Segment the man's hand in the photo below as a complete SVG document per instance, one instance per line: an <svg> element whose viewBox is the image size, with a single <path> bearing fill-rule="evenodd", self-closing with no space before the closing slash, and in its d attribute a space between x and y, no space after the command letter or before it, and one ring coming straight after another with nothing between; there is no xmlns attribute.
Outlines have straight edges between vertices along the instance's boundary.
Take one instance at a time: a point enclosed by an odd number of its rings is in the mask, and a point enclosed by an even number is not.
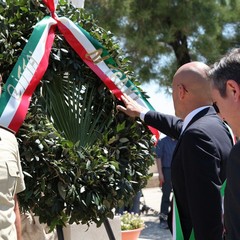
<svg viewBox="0 0 240 240"><path fill-rule="evenodd" d="M120 105L117 105L117 110L121 111L127 115L131 117L139 117L141 112L148 110L142 106L135 101L131 98L124 94L121 98L122 100L125 105L125 107Z"/></svg>

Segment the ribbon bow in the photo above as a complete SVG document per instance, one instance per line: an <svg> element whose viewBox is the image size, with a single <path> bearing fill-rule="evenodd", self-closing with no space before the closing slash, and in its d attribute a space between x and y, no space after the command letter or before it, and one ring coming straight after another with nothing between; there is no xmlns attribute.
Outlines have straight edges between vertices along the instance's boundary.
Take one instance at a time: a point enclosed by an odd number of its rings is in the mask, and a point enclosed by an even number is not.
<svg viewBox="0 0 240 240"><path fill-rule="evenodd" d="M0 125L17 132L24 120L30 103L31 97L37 86L44 74L48 66L49 56L55 36L55 28L57 27L70 45L87 65L91 68L117 98L121 99L123 92L134 99L140 104L151 110L155 110L146 99L142 95L138 88L133 84L128 76L120 70L118 65L105 48L85 30L65 17L58 17L55 12L58 4L58 0L42 0L50 11L51 15L46 17L37 23L29 40L24 48L5 85L5 90L1 95L0 118ZM149 128L158 140L159 133L156 129Z"/></svg>

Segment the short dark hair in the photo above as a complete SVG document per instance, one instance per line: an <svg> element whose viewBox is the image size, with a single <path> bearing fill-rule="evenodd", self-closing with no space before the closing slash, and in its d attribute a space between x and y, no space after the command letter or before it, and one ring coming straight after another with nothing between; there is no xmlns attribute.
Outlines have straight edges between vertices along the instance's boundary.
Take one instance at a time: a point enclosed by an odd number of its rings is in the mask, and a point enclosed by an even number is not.
<svg viewBox="0 0 240 240"><path fill-rule="evenodd" d="M226 84L227 80L233 80L240 84L240 48L236 48L234 49L233 49L228 53L220 59L220 61L213 64L207 74L214 87L218 90L221 96L224 97L226 96Z"/></svg>

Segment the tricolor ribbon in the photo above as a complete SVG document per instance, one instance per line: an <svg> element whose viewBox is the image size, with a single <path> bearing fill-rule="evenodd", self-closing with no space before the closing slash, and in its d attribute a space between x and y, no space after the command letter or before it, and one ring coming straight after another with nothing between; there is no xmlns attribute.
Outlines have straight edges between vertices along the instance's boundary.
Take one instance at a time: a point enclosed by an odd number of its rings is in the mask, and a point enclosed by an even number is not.
<svg viewBox="0 0 240 240"><path fill-rule="evenodd" d="M0 117L0 125L11 129L17 132L25 118L30 102L31 97L47 68L49 59L49 55L51 50L55 34L54 33L55 28L58 27L60 31L64 36L67 41L80 57L103 82L116 97L120 100L123 93L127 94L141 105L150 110L155 110L126 74L120 70L118 65L103 46L85 30L65 17L58 17L55 12L59 0L43 0L51 13L51 17L46 17L36 25L32 34L28 42L22 52L9 77L5 85L1 96ZM152 133L159 139L159 133L156 129L149 127Z"/></svg>
<svg viewBox="0 0 240 240"><path fill-rule="evenodd" d="M28 109L31 97L33 93L45 72L48 66L49 55L51 50L55 34L54 33L54 29L57 23L52 17L46 17L36 25L32 34L28 42L24 48L4 86L0 99L1 102L0 107L0 125L1 125L14 131L17 132L24 120Z"/></svg>

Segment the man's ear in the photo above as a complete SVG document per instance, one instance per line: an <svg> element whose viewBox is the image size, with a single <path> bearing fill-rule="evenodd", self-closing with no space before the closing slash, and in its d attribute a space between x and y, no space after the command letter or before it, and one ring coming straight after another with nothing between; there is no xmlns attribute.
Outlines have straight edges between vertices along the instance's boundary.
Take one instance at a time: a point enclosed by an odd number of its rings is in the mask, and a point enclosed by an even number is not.
<svg viewBox="0 0 240 240"><path fill-rule="evenodd" d="M226 83L226 88L227 94L231 96L232 97L234 101L239 101L240 99L240 85L234 80L228 80Z"/></svg>
<svg viewBox="0 0 240 240"><path fill-rule="evenodd" d="M185 96L188 92L184 86L183 84L178 84L177 86L178 96L180 100L184 99Z"/></svg>

